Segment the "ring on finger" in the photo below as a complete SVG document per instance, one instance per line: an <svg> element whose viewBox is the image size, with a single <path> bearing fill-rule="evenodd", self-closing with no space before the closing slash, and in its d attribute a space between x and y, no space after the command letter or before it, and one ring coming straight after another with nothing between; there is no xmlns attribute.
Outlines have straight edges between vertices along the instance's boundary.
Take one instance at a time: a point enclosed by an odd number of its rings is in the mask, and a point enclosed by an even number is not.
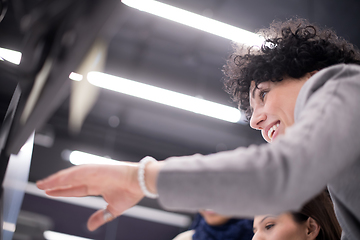
<svg viewBox="0 0 360 240"><path fill-rule="evenodd" d="M111 213L106 209L104 209L103 212L103 217L105 222L107 222L113 220L115 218L113 214Z"/></svg>

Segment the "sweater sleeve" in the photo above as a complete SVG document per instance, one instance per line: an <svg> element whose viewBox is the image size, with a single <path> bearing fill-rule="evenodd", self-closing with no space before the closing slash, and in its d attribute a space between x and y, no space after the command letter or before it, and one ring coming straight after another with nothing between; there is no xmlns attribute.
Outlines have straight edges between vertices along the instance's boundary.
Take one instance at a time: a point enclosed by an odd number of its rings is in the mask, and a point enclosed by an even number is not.
<svg viewBox="0 0 360 240"><path fill-rule="evenodd" d="M303 204L322 190L325 186L338 178L355 162L359 160L360 152L360 129L358 125L360 118L359 104L360 100L360 66L341 64L321 71L308 80L302 89L297 100L296 111L296 122L284 135L280 136L272 143L213 154L205 156L198 154L192 156L174 157L167 159L165 164L159 175L157 184L160 204L169 210L195 211L199 209L212 209L221 214L235 216L244 217L262 214L275 214L291 210L295 211L300 209Z"/></svg>

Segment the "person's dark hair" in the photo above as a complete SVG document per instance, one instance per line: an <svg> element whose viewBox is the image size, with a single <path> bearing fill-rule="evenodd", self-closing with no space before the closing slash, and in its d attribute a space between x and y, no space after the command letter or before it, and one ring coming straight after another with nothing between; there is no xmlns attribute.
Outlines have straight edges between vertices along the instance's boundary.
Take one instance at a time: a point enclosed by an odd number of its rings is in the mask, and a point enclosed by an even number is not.
<svg viewBox="0 0 360 240"><path fill-rule="evenodd" d="M270 81L276 82L282 81L283 77L299 78L304 76L307 73L341 63L349 63L360 64L360 51L350 43L343 39L337 36L335 32L330 29L322 29L304 19L296 19L283 22L273 22L268 29L263 29L257 32L265 38L264 44L260 47L252 46L251 47L239 44L234 44L234 52L229 58L223 69L225 75L224 79L225 89L232 97L234 101L238 103L239 108L244 111L249 119L251 114L249 100L249 89L252 81L254 81L256 88L261 82Z"/></svg>
<svg viewBox="0 0 360 240"><path fill-rule="evenodd" d="M336 218L334 211L333 205L329 195L327 191L324 191L304 205L302 209L298 212L291 213L296 223L304 223L310 217L316 221L320 226L320 231L315 240L340 240L341 236L341 228Z"/></svg>

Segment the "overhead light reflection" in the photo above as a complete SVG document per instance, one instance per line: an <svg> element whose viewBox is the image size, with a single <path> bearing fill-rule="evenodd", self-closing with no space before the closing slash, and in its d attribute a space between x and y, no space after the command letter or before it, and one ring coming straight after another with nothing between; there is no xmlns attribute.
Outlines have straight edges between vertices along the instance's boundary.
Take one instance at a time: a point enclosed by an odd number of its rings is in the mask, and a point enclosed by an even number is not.
<svg viewBox="0 0 360 240"><path fill-rule="evenodd" d="M84 77L80 74L73 72L71 72L69 76L70 79L74 81L81 81L83 78Z"/></svg>
<svg viewBox="0 0 360 240"><path fill-rule="evenodd" d="M72 151L69 156L69 160L72 164L76 165L89 164L101 164L114 165L118 165L119 163L119 161L114 160L104 157L102 157L95 155L79 151Z"/></svg>
<svg viewBox="0 0 360 240"><path fill-rule="evenodd" d="M2 61L6 60L17 65L19 65L21 61L22 53L17 51L6 49L4 48L0 48L0 60Z"/></svg>
<svg viewBox="0 0 360 240"><path fill-rule="evenodd" d="M51 231L45 231L43 235L45 239L50 240L92 240L92 239L80 237L67 234Z"/></svg>
<svg viewBox="0 0 360 240"><path fill-rule="evenodd" d="M115 165L124 165L133 166L133 163L127 162L122 162L108 158L95 155L79 151L73 151L68 155L68 159L72 164L76 165L91 164L96 164Z"/></svg>
<svg viewBox="0 0 360 240"><path fill-rule="evenodd" d="M15 232L16 228L16 225L14 223L10 223L5 221L3 223L3 230L5 230L11 232Z"/></svg>
<svg viewBox="0 0 360 240"><path fill-rule="evenodd" d="M241 113L238 109L224 105L205 100L157 87L115 76L99 72L90 72L87 76L88 81L92 84L96 86L129 95L152 101L166 105L189 111L211 117L235 123L240 121L241 117Z"/></svg>
<svg viewBox="0 0 360 240"><path fill-rule="evenodd" d="M224 23L181 9L156 1L152 0L122 0L123 3L129 6L170 20L216 35L236 42L243 43L249 45L254 45L261 46L264 41L264 39L260 36L251 32L238 28L228 24Z"/></svg>

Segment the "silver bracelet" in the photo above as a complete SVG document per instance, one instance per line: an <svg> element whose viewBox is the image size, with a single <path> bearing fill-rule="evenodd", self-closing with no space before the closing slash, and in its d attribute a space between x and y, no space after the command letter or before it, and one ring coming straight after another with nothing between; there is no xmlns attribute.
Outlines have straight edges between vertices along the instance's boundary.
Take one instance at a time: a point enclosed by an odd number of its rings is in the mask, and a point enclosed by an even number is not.
<svg viewBox="0 0 360 240"><path fill-rule="evenodd" d="M145 168L147 163L152 162L156 162L156 159L153 158L149 156L148 156L144 158L139 162L138 175L138 181L141 189L145 196L149 198L154 198L152 199L158 198L159 195L157 194L151 193L147 188L145 182Z"/></svg>

